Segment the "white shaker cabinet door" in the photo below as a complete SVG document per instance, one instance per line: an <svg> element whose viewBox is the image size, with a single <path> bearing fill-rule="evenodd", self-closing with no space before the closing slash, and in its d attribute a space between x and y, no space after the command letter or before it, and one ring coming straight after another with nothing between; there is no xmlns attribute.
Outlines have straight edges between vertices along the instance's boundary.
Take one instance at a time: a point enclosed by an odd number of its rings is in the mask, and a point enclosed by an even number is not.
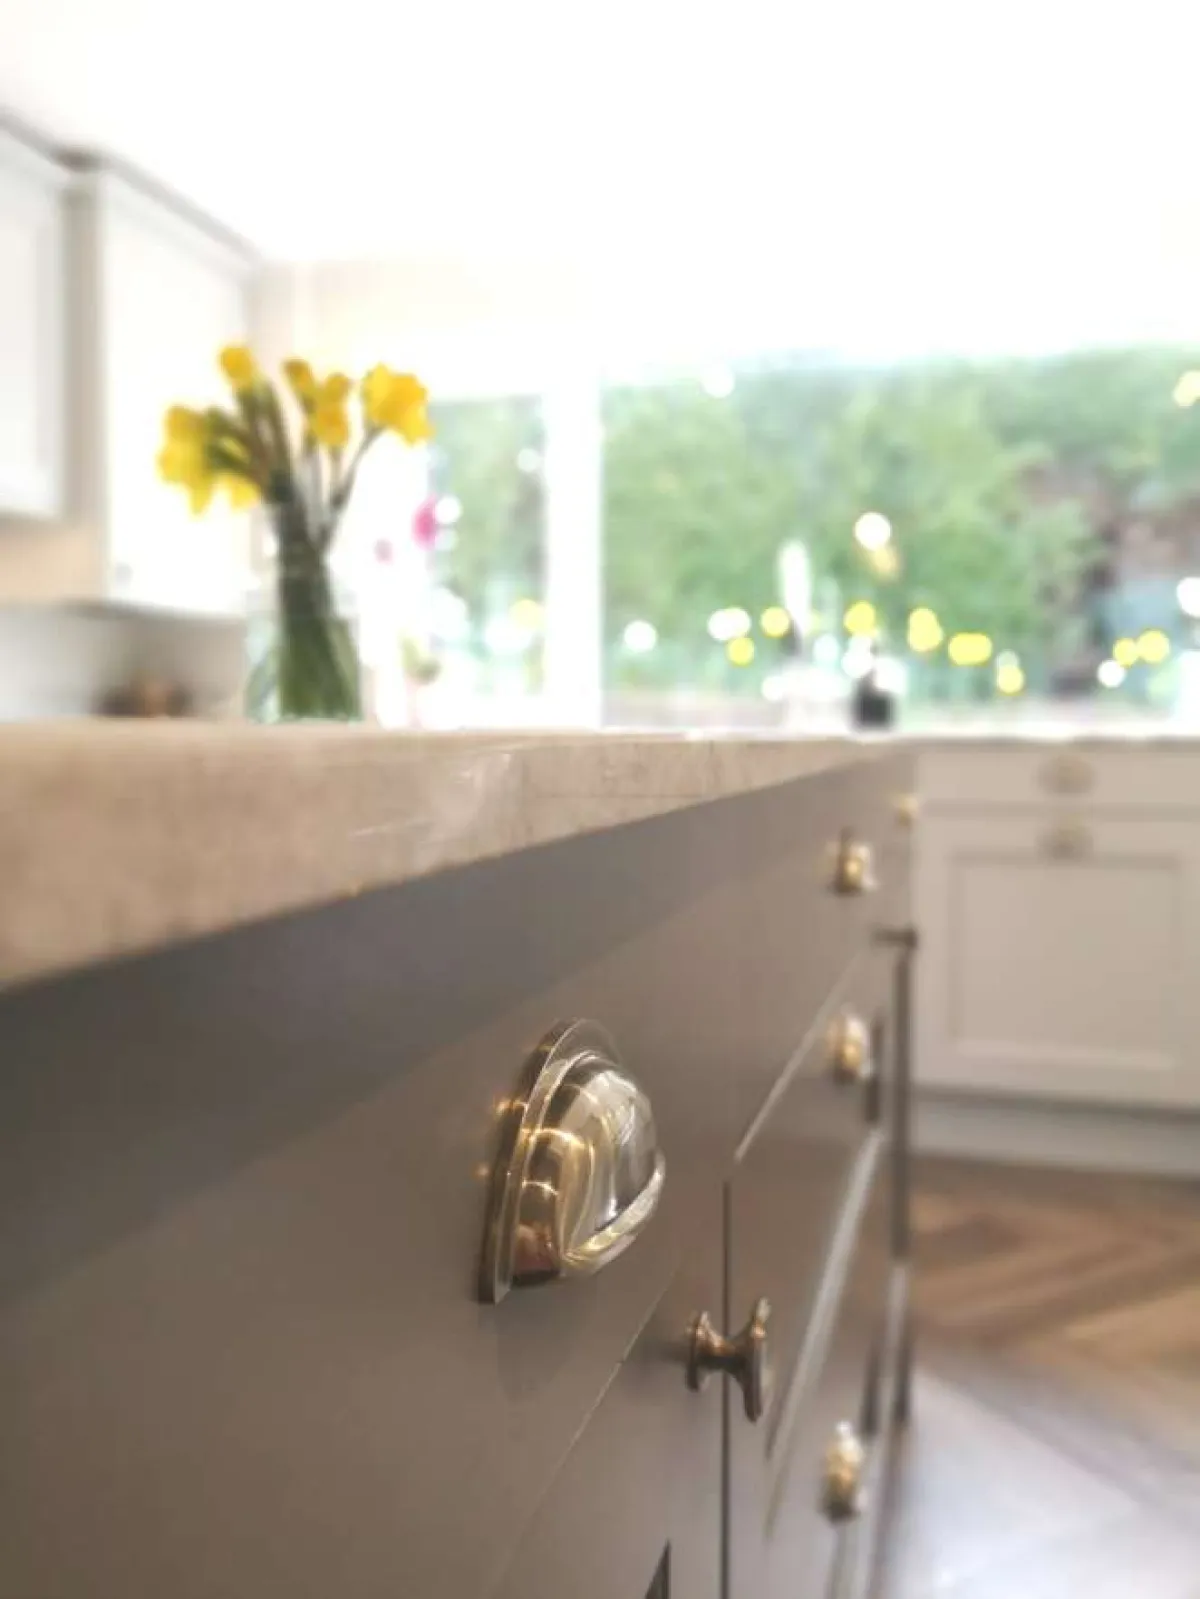
<svg viewBox="0 0 1200 1599"><path fill-rule="evenodd" d="M52 161L0 131L0 514L47 518L60 514L63 495L62 442L62 373L65 308L65 237L62 194L67 174Z"/></svg>
<svg viewBox="0 0 1200 1599"><path fill-rule="evenodd" d="M930 815L921 828L916 907L923 937L917 1008L917 1071L924 1084L950 1088L1147 1105L1200 1104L1200 825L1186 817L1089 815L1042 808L1016 813Z"/></svg>
<svg viewBox="0 0 1200 1599"><path fill-rule="evenodd" d="M161 481L155 468L166 408L175 403L199 406L229 401L218 367L219 350L227 344L245 342L248 330L246 267L234 254L154 198L114 184L107 188L101 210L100 245L104 292L103 410L107 439L107 504L109 587L114 597L167 608L220 613L241 612L248 572L248 518L218 499L202 517L192 517L184 492Z"/></svg>

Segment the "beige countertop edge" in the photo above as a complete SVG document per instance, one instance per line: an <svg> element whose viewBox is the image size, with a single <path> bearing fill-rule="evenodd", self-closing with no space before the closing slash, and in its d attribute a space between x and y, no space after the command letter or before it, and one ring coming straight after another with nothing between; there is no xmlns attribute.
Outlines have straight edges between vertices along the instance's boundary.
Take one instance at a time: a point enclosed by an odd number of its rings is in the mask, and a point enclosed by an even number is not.
<svg viewBox="0 0 1200 1599"><path fill-rule="evenodd" d="M0 727L0 983L15 983L344 898L446 868L878 756L888 743L842 739L780 740L568 734L393 734L371 729L81 721Z"/></svg>

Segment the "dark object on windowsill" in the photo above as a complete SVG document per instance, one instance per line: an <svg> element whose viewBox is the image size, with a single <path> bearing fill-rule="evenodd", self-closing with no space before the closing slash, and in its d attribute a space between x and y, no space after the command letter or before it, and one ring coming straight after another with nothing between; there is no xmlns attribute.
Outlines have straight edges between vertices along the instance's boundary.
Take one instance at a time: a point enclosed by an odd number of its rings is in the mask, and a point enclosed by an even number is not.
<svg viewBox="0 0 1200 1599"><path fill-rule="evenodd" d="M873 669L855 683L851 704L852 719L855 726L866 729L883 729L892 727L895 723L896 697L880 687Z"/></svg>
<svg viewBox="0 0 1200 1599"><path fill-rule="evenodd" d="M193 710L192 696L180 686L149 678L138 678L132 682L108 693L101 702L99 709L101 715L119 717L150 718L176 718L189 716Z"/></svg>

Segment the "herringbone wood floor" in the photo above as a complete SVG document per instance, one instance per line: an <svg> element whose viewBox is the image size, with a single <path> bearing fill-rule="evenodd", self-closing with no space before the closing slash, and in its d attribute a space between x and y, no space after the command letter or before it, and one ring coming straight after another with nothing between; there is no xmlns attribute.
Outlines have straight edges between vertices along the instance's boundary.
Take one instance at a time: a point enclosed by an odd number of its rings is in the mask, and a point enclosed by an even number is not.
<svg viewBox="0 0 1200 1599"><path fill-rule="evenodd" d="M921 1166L915 1207L918 1362L913 1424L902 1450L880 1599L1200 1599L1200 1186L930 1161Z"/></svg>

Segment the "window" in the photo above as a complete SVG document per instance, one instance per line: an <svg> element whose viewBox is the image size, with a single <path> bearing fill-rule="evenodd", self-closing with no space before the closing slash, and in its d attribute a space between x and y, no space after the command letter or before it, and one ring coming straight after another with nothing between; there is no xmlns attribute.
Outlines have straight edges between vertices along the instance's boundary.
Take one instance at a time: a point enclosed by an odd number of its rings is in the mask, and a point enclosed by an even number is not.
<svg viewBox="0 0 1200 1599"><path fill-rule="evenodd" d="M1173 712L1195 707L1200 593L1200 398L1200 348L1146 344L1041 354L868 360L788 351L608 387L605 400L606 687L612 720L774 722L799 698L807 720L826 710L837 719L849 680L880 657L916 722L1020 708L1026 713Z"/></svg>
<svg viewBox="0 0 1200 1599"><path fill-rule="evenodd" d="M445 402L432 408L436 439L430 450L430 493L441 520L431 558L435 576L433 626L435 647L462 698L476 704L478 716L487 720L489 701L495 714L517 715L521 703L538 697L542 688L545 584L544 572L543 433L540 402L534 397L518 396Z"/></svg>

